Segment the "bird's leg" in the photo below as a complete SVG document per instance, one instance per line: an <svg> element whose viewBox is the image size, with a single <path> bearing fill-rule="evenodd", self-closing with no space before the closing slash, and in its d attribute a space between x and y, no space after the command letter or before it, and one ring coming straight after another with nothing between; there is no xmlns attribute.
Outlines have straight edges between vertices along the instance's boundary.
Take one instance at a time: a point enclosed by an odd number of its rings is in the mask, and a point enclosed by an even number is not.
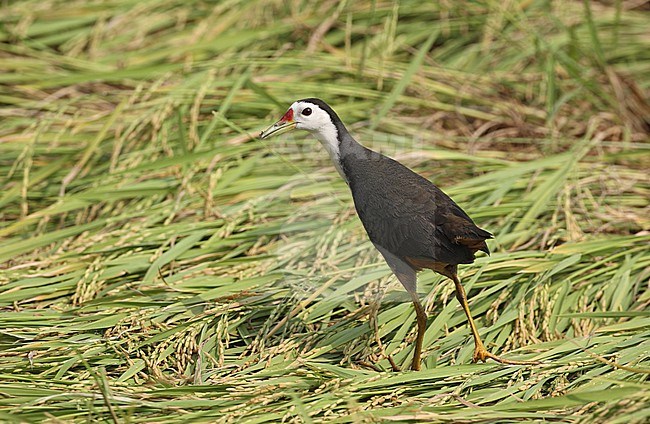
<svg viewBox="0 0 650 424"><path fill-rule="evenodd" d="M455 272L450 275L455 285L456 296L462 307L467 317L468 321L475 343L475 348L473 356L473 362L483 361L484 362L489 358L503 364L520 365L533 365L541 363L537 361L521 361L504 359L487 351L481 339L476 326L473 320L469 307L465 291Z"/></svg>
<svg viewBox="0 0 650 424"><path fill-rule="evenodd" d="M416 286L417 279L416 274L416 268L406 263L403 259L399 258L378 244L374 245L384 257L387 263L395 275L404 287L411 297L416 313L418 328L415 350L411 367L412 370L419 371L421 367L421 356L423 340L427 323L427 316L418 298Z"/></svg>
<svg viewBox="0 0 650 424"><path fill-rule="evenodd" d="M412 362L411 369L419 372L421 363L421 355L424 335L425 335L427 323L427 318L426 313L418 297L417 292L409 290L415 309L417 320L418 330L417 334L415 350Z"/></svg>
<svg viewBox="0 0 650 424"><path fill-rule="evenodd" d="M489 354L484 345L481 339L471 314L468 303L465 290L457 276L455 274L451 276L455 286L455 291L456 297L460 303L467 317L468 321L475 343L475 349L473 357L473 362L481 361L485 361Z"/></svg>
<svg viewBox="0 0 650 424"><path fill-rule="evenodd" d="M377 295L373 302L373 305L370 312L370 317L369 321L374 333L375 341L380 350L381 354L388 359L391 366L393 372L400 372L401 370L397 365L391 355L386 352L382 342L379 334L378 319L378 311L383 291L379 289Z"/></svg>

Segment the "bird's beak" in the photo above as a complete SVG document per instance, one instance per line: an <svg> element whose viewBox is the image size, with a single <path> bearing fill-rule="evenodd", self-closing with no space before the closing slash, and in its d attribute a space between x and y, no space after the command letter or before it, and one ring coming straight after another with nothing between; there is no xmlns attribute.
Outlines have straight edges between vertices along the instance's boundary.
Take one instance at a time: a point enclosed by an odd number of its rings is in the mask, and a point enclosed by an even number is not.
<svg viewBox="0 0 650 424"><path fill-rule="evenodd" d="M290 131L296 128L296 123L293 119L293 110L289 109L281 119L265 130L261 132L260 137L261 139L265 139L275 135L279 135Z"/></svg>

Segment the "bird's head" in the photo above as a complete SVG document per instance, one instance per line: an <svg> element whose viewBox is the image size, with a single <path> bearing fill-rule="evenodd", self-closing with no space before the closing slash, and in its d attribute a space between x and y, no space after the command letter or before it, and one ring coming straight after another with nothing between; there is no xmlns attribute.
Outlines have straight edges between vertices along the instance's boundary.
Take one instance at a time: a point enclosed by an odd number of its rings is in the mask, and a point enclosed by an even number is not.
<svg viewBox="0 0 650 424"><path fill-rule="evenodd" d="M260 138L264 139L296 129L306 130L310 133L322 144L329 154L336 169L347 182L340 160L341 156L341 137L349 137L347 130L335 112L322 100L315 98L308 98L294 102L281 119L260 134Z"/></svg>
<svg viewBox="0 0 650 424"><path fill-rule="evenodd" d="M336 128L333 121L333 116L336 116L326 103L318 99L305 99L294 102L280 120L265 130L260 134L260 138L264 139L296 129L304 130L313 134L320 139L325 136L329 136L332 132L336 133Z"/></svg>

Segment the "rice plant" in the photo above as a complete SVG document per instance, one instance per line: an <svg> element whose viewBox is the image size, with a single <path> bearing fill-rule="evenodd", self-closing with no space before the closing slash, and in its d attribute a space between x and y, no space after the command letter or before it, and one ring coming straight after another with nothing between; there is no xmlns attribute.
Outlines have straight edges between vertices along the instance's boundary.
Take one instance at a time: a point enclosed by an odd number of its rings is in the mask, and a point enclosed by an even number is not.
<svg viewBox="0 0 650 424"><path fill-rule="evenodd" d="M23 1L0 4L0 422L502 422L641 423L650 420L650 175L650 14L646 1L387 2L233 1ZM401 161L439 185L496 238L489 243L492 253L459 270L482 336L491 352L544 362L532 367L471 363L473 342L450 282L430 272L420 273L418 289L429 316L422 372L391 372L388 355L405 369L412 355L415 317L410 300L365 235L346 186L315 139L298 135L263 141L256 137L296 99L315 96L328 100L360 141Z"/></svg>

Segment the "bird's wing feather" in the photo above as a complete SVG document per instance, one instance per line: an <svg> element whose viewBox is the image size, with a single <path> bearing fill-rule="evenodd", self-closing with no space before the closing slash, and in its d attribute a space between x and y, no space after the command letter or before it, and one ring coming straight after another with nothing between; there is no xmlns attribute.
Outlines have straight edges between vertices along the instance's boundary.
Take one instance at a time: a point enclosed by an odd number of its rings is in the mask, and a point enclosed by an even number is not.
<svg viewBox="0 0 650 424"><path fill-rule="evenodd" d="M424 258L448 264L471 263L474 259L474 251L479 250L487 250L484 240L491 237L490 233L477 227L462 209L432 183L390 158L376 154L369 158L355 158L356 163L347 165L346 170L358 214L372 242L382 247L398 257Z"/></svg>

